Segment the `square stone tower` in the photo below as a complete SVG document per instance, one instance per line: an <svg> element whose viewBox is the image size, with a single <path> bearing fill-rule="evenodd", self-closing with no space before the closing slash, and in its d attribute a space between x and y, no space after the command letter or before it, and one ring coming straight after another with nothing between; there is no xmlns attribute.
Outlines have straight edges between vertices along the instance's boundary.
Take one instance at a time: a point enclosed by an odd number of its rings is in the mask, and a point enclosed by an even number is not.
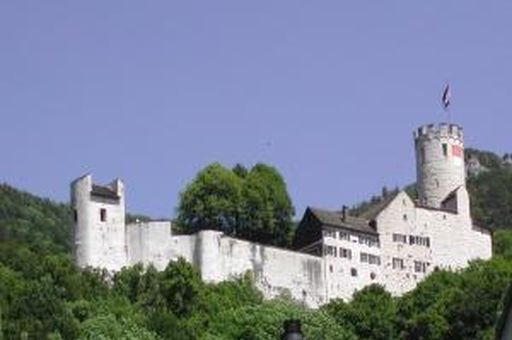
<svg viewBox="0 0 512 340"><path fill-rule="evenodd" d="M125 226L125 219L124 186L121 180L117 179L105 186L93 184L92 175L88 174L77 179L71 183L71 204L73 211L73 250L76 263L81 267L89 267L104 268L110 271L117 271L127 264L127 254Z"/></svg>

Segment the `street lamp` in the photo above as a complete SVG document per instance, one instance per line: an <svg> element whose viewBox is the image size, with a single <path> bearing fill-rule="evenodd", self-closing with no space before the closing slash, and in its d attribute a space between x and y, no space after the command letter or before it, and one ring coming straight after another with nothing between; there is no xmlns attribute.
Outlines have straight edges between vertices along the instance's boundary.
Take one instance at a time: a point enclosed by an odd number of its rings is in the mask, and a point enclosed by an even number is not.
<svg viewBox="0 0 512 340"><path fill-rule="evenodd" d="M303 333L302 335L301 329L301 325L300 320L290 319L292 320L285 320L283 324L284 332L281 336L281 340L304 340Z"/></svg>

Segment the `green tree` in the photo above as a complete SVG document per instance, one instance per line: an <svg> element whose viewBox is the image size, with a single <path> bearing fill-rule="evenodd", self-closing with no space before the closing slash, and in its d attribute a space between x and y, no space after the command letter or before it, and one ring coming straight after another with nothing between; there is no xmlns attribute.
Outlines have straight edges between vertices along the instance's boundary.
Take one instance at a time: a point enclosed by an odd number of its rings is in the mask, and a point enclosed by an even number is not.
<svg viewBox="0 0 512 340"><path fill-rule="evenodd" d="M285 182L275 168L269 166L264 164L256 164L246 176L243 185L243 204L241 217L237 235L243 238L266 244L285 246L289 245L292 237L292 217L295 212L288 194Z"/></svg>
<svg viewBox="0 0 512 340"><path fill-rule="evenodd" d="M82 324L80 328L80 334L78 338L80 340L94 340L98 339L105 340L115 340L119 339L134 340L156 340L160 338L156 334L151 332L130 320L123 318L118 318L110 314L105 315L99 315L89 319Z"/></svg>
<svg viewBox="0 0 512 340"><path fill-rule="evenodd" d="M192 183L190 183L180 195L180 200L178 210L178 222L186 232L194 232L205 229L214 230L222 230L229 234L233 233L236 227L240 212L242 196L241 197L242 185L242 180L230 170L217 163L214 163L201 170Z"/></svg>
<svg viewBox="0 0 512 340"><path fill-rule="evenodd" d="M396 331L395 329L396 307L395 302L389 293L380 285L373 284L362 289L354 294L352 301L348 304L341 300L333 300L322 308L335 319L342 328L352 330L359 338L363 339L382 340L395 338Z"/></svg>
<svg viewBox="0 0 512 340"><path fill-rule="evenodd" d="M211 322L205 339L222 339L271 340L278 339L282 331L282 325L284 320L292 318L301 320L304 335L306 339L324 339L335 340L356 339L355 335L349 331L337 325L335 321L328 315L321 311L315 311L306 309L288 302L280 301L271 301L255 306L244 306L234 309L227 309L217 315Z"/></svg>
<svg viewBox="0 0 512 340"><path fill-rule="evenodd" d="M204 229L221 230L228 234L260 243L286 246L290 245L292 229L292 218L294 211L284 180L276 169L264 164L257 164L249 171L239 164L232 170L227 169L216 163L200 171L192 183L181 193L178 208L178 223L185 232L193 232Z"/></svg>
<svg viewBox="0 0 512 340"><path fill-rule="evenodd" d="M495 255L499 255L509 260L512 260L512 230L506 230L498 230L494 232L493 237L493 250Z"/></svg>

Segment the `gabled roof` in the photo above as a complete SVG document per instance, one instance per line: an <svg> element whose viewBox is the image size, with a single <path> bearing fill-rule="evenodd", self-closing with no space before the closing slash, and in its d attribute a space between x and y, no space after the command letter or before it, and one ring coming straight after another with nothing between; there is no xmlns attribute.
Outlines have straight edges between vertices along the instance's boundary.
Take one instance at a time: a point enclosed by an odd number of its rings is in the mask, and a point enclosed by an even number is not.
<svg viewBox="0 0 512 340"><path fill-rule="evenodd" d="M345 229L351 230L368 234L377 235L376 230L369 226L367 220L351 216L347 216L343 219L343 214L339 212L334 212L316 208L308 207L307 209L319 220L321 224L336 228Z"/></svg>
<svg viewBox="0 0 512 340"><path fill-rule="evenodd" d="M392 194L387 197L374 205L360 215L359 217L366 220L372 220L376 218L381 212L389 206L389 204L403 191L399 191Z"/></svg>
<svg viewBox="0 0 512 340"><path fill-rule="evenodd" d="M116 199L120 199L119 195L115 191L108 187L93 184L92 186L91 195L97 196L105 198Z"/></svg>

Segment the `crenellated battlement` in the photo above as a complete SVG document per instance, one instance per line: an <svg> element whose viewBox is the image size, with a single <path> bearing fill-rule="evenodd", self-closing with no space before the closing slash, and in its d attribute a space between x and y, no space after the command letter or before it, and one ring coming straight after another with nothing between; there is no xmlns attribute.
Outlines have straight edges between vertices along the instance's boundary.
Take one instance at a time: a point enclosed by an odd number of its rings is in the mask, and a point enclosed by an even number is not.
<svg viewBox="0 0 512 340"><path fill-rule="evenodd" d="M424 125L418 128L414 133L414 138L416 141L420 139L430 139L453 138L458 140L463 141L463 128L456 124L442 123L437 125L433 124Z"/></svg>

